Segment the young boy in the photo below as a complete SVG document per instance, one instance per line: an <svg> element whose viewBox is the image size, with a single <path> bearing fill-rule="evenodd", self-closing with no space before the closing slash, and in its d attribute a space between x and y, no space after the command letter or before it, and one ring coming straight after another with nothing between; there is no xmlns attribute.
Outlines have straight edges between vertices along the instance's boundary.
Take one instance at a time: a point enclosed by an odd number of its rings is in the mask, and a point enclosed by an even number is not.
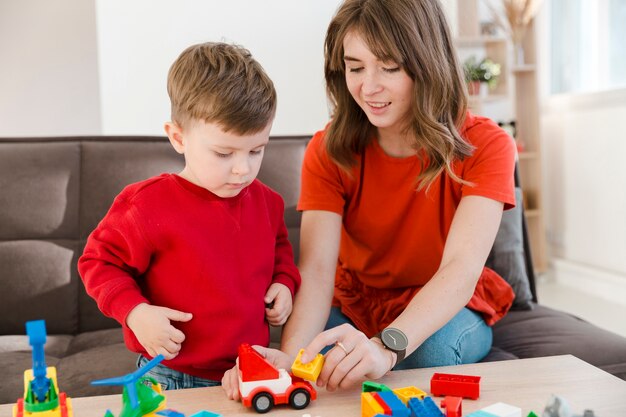
<svg viewBox="0 0 626 417"><path fill-rule="evenodd" d="M267 346L269 342L269 325L283 325L292 310L292 299L301 282L283 220L284 203L278 194L256 180L276 109L276 93L272 82L246 49L222 43L204 43L187 48L170 67L168 82L172 121L165 124L165 130L174 149L185 156L185 168L178 174L163 174L129 186L118 195L108 213L89 237L78 267L87 290L104 314L122 323L127 348L140 354L137 366L142 366L151 358L161 353L167 359L149 373L166 389L218 385L225 371L234 366L238 347L242 342Z"/></svg>

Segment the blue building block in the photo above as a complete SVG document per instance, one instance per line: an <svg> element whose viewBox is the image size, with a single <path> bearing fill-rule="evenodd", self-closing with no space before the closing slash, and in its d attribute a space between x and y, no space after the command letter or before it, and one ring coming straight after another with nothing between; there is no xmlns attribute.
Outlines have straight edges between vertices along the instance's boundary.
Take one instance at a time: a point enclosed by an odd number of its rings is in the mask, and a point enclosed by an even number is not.
<svg viewBox="0 0 626 417"><path fill-rule="evenodd" d="M29 343L32 347L32 353L33 365L32 369L34 378L31 382L31 389L39 402L44 402L49 391L51 382L47 376L47 368L45 360L44 345L46 341L46 329L44 320L36 320L26 322L26 331L29 337Z"/></svg>
<svg viewBox="0 0 626 417"><path fill-rule="evenodd" d="M204 410L203 410L188 416L191 417L222 417L222 415Z"/></svg>
<svg viewBox="0 0 626 417"><path fill-rule="evenodd" d="M425 397L424 400L420 400L419 398L415 397L408 400L408 407L410 411L410 417L444 417L444 415L434 402L431 397Z"/></svg>
<svg viewBox="0 0 626 417"><path fill-rule="evenodd" d="M429 414L427 415L434 417L445 417L445 416L438 406L436 404L431 397L425 397L422 402Z"/></svg>
<svg viewBox="0 0 626 417"><path fill-rule="evenodd" d="M393 417L409 417L410 413L409 409L407 409L403 402L391 391L382 391L378 393L379 397L387 404L391 411Z"/></svg>
<svg viewBox="0 0 626 417"><path fill-rule="evenodd" d="M166 417L185 417L185 415L175 410L169 409L166 409L156 412L157 415L162 415Z"/></svg>

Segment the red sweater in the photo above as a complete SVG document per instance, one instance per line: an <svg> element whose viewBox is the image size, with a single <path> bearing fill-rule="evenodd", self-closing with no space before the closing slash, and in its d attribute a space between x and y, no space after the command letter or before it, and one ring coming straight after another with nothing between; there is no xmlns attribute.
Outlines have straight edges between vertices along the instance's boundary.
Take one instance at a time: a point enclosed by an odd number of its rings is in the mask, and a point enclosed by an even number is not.
<svg viewBox="0 0 626 417"><path fill-rule="evenodd" d="M279 195L257 180L235 197L224 199L173 174L163 174L126 187L115 200L108 213L89 237L78 267L88 293L93 297L104 314L114 318L122 324L127 347L132 351L149 356L126 324L126 317L133 308L143 302L192 313L194 318L188 322L171 322L186 335L179 355L172 360L162 362L168 367L192 375L219 381L224 372L234 366L238 347L242 343L269 345L269 325L265 319L264 296L270 284L277 282L287 286L294 295L300 284L300 276L295 264L283 217L284 203Z"/></svg>

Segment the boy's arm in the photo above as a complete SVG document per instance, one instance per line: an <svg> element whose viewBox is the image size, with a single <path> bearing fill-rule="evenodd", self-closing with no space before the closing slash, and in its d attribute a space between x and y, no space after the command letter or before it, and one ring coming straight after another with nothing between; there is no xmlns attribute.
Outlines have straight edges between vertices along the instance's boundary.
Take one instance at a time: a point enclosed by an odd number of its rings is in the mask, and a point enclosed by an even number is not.
<svg viewBox="0 0 626 417"><path fill-rule="evenodd" d="M135 221L134 208L122 199L118 197L105 217L88 238L84 252L78 262L78 270L89 295L95 299L100 310L106 315L115 319L124 326L127 315L133 308L142 303L149 303L143 295L134 277L144 273L149 265L152 249L142 232L141 226Z"/></svg>

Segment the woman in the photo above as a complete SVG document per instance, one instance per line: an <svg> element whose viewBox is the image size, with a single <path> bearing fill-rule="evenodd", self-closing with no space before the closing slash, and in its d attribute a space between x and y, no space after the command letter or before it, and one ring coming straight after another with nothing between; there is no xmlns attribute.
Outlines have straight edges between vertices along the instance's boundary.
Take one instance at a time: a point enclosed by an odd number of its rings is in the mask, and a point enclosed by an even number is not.
<svg viewBox="0 0 626 417"><path fill-rule="evenodd" d="M333 118L324 130L315 135L307 148L302 175L302 192L298 207L302 212L300 267L302 285L291 316L283 332L282 351L260 350L279 366L288 368L299 348L306 346L302 361L311 360L318 351L331 344L317 384L330 390L381 377L389 370L477 362L489 352L493 338L490 326L506 314L515 296L506 281L484 265L499 226L503 210L515 205L513 175L516 148L509 136L490 120L467 113L467 90L441 6L437 0L345 0L329 25L325 43L325 73L328 97L333 105ZM235 377L231 373L222 381L229 397L237 399Z"/></svg>

